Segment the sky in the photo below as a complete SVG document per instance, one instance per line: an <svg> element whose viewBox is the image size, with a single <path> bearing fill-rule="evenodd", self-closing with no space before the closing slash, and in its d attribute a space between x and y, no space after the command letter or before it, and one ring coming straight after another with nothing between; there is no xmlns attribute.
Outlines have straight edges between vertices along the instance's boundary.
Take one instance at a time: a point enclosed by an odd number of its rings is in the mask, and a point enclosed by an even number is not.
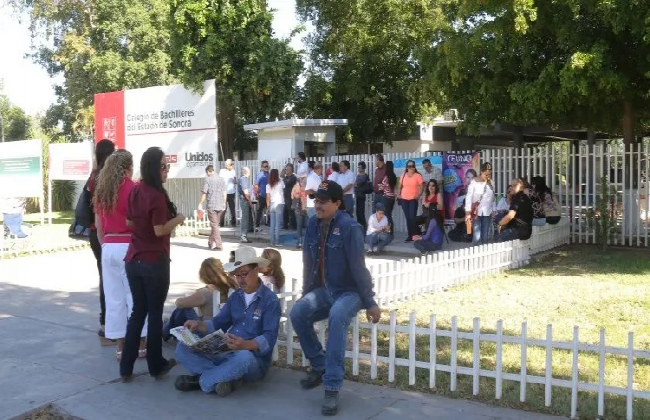
<svg viewBox="0 0 650 420"><path fill-rule="evenodd" d="M4 89L1 93L7 95L11 102L24 109L27 114L32 115L45 111L56 99L53 89L53 85L61 80L52 79L42 67L24 56L31 51L32 43L27 21L19 22L12 10L0 2L0 79L4 79ZM268 4L271 9L275 9L273 27L277 37L287 37L298 24L295 14L295 0L268 0ZM300 38L304 35L300 35L292 40L292 46L297 49L303 48Z"/></svg>

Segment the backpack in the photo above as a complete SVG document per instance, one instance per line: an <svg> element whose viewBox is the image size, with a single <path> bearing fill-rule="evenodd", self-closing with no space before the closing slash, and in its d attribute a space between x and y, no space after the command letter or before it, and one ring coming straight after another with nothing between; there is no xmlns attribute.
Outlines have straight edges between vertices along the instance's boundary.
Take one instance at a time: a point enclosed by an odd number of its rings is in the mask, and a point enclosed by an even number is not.
<svg viewBox="0 0 650 420"><path fill-rule="evenodd" d="M90 228L94 222L94 211L92 203L92 194L88 189L89 179L84 186L75 207L75 218L69 229L68 234L71 237L87 237L89 233Z"/></svg>

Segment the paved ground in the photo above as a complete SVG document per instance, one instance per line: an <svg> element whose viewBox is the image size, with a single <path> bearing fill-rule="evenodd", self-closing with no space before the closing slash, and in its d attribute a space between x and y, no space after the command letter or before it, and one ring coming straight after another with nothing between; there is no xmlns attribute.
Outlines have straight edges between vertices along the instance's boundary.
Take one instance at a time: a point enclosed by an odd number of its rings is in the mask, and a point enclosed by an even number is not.
<svg viewBox="0 0 650 420"><path fill-rule="evenodd" d="M301 419L320 418L321 390L303 391L296 384L302 373L273 368L263 383L248 386L225 399L199 393L182 394L173 390L173 375L184 373L182 368L176 368L170 377L157 382L145 374L146 362L139 361L135 370L143 374L130 384L117 383L118 371L113 348L100 346L95 333L97 326L97 277L90 249L37 256L0 261L0 381L0 419L10 418L50 402L83 419L217 418L224 419ZM462 419L550 419L554 417L503 409L461 400L454 400L351 382L345 384L342 396L340 419ZM238 245L228 244L224 252L211 252L200 248L205 241L186 238L177 240L172 249L172 283L168 303L197 287L196 275L200 261L209 255L227 259L228 251ZM283 250L288 276L299 274L301 256L295 251ZM164 351L171 357L174 348L168 347Z"/></svg>

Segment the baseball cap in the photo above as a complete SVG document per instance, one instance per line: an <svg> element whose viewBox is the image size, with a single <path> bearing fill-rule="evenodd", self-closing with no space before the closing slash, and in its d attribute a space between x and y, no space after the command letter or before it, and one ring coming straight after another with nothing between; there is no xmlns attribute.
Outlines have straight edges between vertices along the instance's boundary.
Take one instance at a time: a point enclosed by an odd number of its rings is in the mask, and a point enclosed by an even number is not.
<svg viewBox="0 0 650 420"><path fill-rule="evenodd" d="M343 201L343 191L340 185L335 182L330 180L322 181L314 195L310 194L311 199L317 198L325 200L338 201Z"/></svg>

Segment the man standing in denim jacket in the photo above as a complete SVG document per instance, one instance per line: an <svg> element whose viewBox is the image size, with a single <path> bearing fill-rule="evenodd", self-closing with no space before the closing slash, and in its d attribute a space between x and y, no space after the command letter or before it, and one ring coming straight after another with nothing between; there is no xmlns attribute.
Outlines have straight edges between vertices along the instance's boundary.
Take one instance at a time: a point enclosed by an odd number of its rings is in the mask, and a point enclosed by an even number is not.
<svg viewBox="0 0 650 420"><path fill-rule="evenodd" d="M375 301L371 276L365 265L364 252L364 234L362 228L345 210L342 187L333 181L326 181L321 183L311 198L315 200L316 217L309 219L303 246L303 295L291 310L290 317L295 331L299 337L302 350L311 363L312 368L307 377L300 382L303 389L310 389L324 383L325 397L322 407L322 415L335 415L338 410L339 391L344 379L344 362L348 327L352 319L362 308L366 309L367 318L374 323L379 322L381 315L380 309ZM326 351L322 348L312 324L328 318L328 335Z"/></svg>

